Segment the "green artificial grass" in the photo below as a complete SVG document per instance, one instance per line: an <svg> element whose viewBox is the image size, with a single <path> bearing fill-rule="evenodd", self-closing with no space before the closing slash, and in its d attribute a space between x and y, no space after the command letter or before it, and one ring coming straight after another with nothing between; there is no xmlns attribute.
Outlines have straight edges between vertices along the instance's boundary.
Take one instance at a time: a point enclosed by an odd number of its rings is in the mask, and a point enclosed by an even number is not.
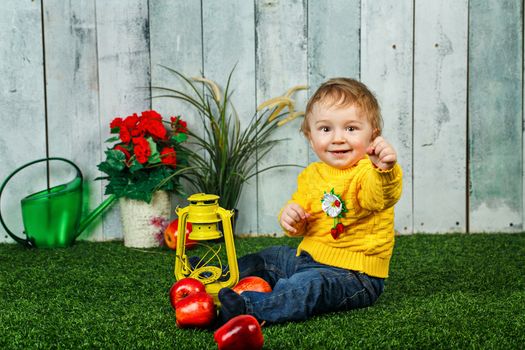
<svg viewBox="0 0 525 350"><path fill-rule="evenodd" d="M414 349L465 348L492 348L505 349L522 348L525 341L525 234L481 234L477 235L418 235L398 237L385 292L374 306L366 309L317 316L305 322L268 326L263 328L266 349L410 348ZM122 242L97 243L82 241L67 249L25 249L18 245L0 244L0 349L61 348L65 349L94 348L214 349L213 333L205 330L178 329L175 324L175 317L166 295L173 281L174 252L163 249L138 250L124 247ZM237 238L236 243L238 256L259 250L267 246L279 244L297 245L299 241L289 238Z"/></svg>

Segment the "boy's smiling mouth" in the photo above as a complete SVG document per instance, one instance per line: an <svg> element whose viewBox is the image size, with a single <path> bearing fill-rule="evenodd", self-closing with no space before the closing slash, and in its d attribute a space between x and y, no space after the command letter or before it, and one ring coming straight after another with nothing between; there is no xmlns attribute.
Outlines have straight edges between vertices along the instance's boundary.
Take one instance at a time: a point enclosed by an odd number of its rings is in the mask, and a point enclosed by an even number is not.
<svg viewBox="0 0 525 350"><path fill-rule="evenodd" d="M327 152L334 158L332 159L346 159L351 152L351 150L331 150Z"/></svg>

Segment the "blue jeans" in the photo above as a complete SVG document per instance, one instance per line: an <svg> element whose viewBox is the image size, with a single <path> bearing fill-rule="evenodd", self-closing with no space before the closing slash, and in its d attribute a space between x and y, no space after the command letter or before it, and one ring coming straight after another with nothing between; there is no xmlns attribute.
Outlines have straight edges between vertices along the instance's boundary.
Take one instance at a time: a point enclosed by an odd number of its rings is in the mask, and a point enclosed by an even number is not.
<svg viewBox="0 0 525 350"><path fill-rule="evenodd" d="M314 315L335 311L340 311L368 307L375 302L384 289L384 279L372 277L365 274L318 263L305 251L296 257L296 249L285 246L274 246L253 254L246 255L238 260L240 274L240 278L251 276L258 276L266 280L274 289L269 293L252 292L248 291L241 294L246 302L246 312L254 316L258 319L273 323L304 320Z"/></svg>

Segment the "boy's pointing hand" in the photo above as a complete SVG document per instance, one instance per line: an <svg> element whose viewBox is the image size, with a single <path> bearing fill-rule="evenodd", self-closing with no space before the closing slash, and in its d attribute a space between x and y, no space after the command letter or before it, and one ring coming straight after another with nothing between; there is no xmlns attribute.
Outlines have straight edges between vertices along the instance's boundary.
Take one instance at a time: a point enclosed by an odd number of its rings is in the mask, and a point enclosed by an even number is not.
<svg viewBox="0 0 525 350"><path fill-rule="evenodd" d="M397 161L397 156L396 151L383 137L379 136L375 138L369 146L367 150L370 159L374 165L378 168L382 170L388 170L393 168Z"/></svg>

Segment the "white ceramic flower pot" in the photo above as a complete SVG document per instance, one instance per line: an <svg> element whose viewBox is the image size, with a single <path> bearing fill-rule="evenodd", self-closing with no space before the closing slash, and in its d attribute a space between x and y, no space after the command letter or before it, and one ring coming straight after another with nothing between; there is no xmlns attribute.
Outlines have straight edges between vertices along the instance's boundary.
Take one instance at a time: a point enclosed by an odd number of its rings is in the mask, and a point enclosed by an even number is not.
<svg viewBox="0 0 525 350"><path fill-rule="evenodd" d="M128 247L142 248L159 247L159 240L169 220L171 208L169 196L166 191L158 191L153 196L152 202L148 203L141 201L125 198L120 198L120 205L121 219L123 227L124 245Z"/></svg>

